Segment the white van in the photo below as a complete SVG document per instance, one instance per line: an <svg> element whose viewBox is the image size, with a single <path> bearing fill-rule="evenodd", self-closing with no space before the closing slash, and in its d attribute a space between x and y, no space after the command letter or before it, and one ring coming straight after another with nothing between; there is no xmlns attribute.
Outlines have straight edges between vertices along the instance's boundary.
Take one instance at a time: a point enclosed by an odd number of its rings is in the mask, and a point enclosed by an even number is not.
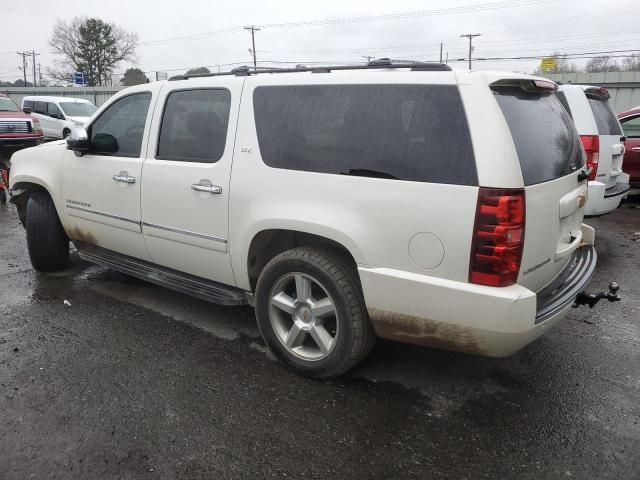
<svg viewBox="0 0 640 480"><path fill-rule="evenodd" d="M45 138L52 139L59 139L66 138L74 127L78 126L82 126L97 109L96 105L85 99L66 97L38 96L25 96L22 101L22 108L31 110L31 114L40 121Z"/></svg>
<svg viewBox="0 0 640 480"><path fill-rule="evenodd" d="M615 210L630 189L629 176L622 171L622 166L624 153L623 132L616 115L609 103L610 94L606 88L583 85L561 85L555 94L573 119L585 150L587 165L590 171L588 178L588 199L585 210L585 215L602 215Z"/></svg>

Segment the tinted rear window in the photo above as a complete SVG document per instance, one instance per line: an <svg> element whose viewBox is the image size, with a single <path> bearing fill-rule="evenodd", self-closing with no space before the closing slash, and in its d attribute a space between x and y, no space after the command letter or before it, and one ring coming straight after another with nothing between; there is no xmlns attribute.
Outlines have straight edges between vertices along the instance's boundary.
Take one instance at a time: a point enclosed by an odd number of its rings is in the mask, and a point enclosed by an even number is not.
<svg viewBox="0 0 640 480"><path fill-rule="evenodd" d="M271 167L325 173L465 185L478 185L477 176L469 130L457 86L441 85L312 85L308 86L258 87L254 93L254 106L259 145L263 161Z"/></svg>
<svg viewBox="0 0 640 480"><path fill-rule="evenodd" d="M610 106L608 100L602 100L588 97L588 101L595 118L599 135L612 135L621 136L622 132L616 116Z"/></svg>
<svg viewBox="0 0 640 480"><path fill-rule="evenodd" d="M554 95L524 92L520 87L494 87L494 93L509 126L519 158L525 185L531 185L555 179L568 174L582 167L583 161L579 138L569 114Z"/></svg>

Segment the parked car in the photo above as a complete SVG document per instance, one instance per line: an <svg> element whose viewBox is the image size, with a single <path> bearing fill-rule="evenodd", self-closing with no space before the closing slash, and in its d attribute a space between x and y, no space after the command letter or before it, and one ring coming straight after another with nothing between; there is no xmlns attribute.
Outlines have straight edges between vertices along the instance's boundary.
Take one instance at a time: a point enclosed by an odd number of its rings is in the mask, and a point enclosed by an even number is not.
<svg viewBox="0 0 640 480"><path fill-rule="evenodd" d="M594 229L582 223L587 186L583 147L571 119L553 93L557 86L549 80L520 74L456 71L439 64L387 64L364 67L301 68L293 72L256 73L246 68L227 74L176 78L127 88L110 99L84 128L74 128L66 144L51 144L17 153L10 180L33 266L39 270L60 270L68 264L70 239L82 258L206 300L226 305L253 304L264 341L282 363L299 373L320 379L346 372L368 354L376 336L483 355L509 356L560 322L590 279L595 268Z"/></svg>
<svg viewBox="0 0 640 480"><path fill-rule="evenodd" d="M33 116L40 120L45 137L49 139L59 139L66 138L73 127L83 125L97 109L96 105L85 99L66 97L40 96L25 96L22 101L22 107L31 110Z"/></svg>
<svg viewBox="0 0 640 480"><path fill-rule="evenodd" d="M634 189L640 189L640 107L635 108L618 114L618 118L620 122L626 139L624 143L625 149L623 169L630 177L630 186Z"/></svg>
<svg viewBox="0 0 640 480"><path fill-rule="evenodd" d="M0 168L2 168L14 152L20 149L37 145L43 141L43 133L39 121L35 118L24 111L6 95L0 93Z"/></svg>
<svg viewBox="0 0 640 480"><path fill-rule="evenodd" d="M608 213L616 209L629 190L629 176L622 171L624 148L622 141L622 130L615 113L609 103L610 94L606 88L582 85L567 85L560 86L556 94L573 120L581 139L587 158L587 165L590 170L589 179L588 199L585 212L586 215L600 215Z"/></svg>

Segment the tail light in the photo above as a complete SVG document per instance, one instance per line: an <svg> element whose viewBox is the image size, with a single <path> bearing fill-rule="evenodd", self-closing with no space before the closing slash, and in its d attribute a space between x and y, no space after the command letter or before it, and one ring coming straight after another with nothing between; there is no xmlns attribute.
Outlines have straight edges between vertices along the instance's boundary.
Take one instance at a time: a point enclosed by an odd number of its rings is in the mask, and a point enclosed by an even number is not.
<svg viewBox="0 0 640 480"><path fill-rule="evenodd" d="M584 135L580 137L586 154L587 166L591 171L588 177L589 181L595 180L597 172L599 160L599 135Z"/></svg>
<svg viewBox="0 0 640 480"><path fill-rule="evenodd" d="M519 272L524 242L525 216L525 194L523 189L498 189L481 187L479 191L471 253L469 281L476 284L499 287L504 287L516 283Z"/></svg>

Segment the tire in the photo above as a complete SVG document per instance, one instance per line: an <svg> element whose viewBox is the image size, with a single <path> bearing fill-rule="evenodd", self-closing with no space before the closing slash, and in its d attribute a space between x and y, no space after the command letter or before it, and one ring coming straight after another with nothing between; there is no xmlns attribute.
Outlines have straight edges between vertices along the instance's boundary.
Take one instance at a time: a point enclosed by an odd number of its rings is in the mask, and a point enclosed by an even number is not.
<svg viewBox="0 0 640 480"><path fill-rule="evenodd" d="M271 260L262 271L256 285L255 306L258 325L264 341L281 363L294 372L308 377L320 379L337 377L351 369L368 355L375 342L375 334L369 319L357 272L340 252L308 247L299 247L282 253Z"/></svg>
<svg viewBox="0 0 640 480"><path fill-rule="evenodd" d="M7 199L7 192L4 188L0 188L0 204L2 204L6 203Z"/></svg>
<svg viewBox="0 0 640 480"><path fill-rule="evenodd" d="M66 139L70 134L70 130L65 128L62 133L62 139Z"/></svg>
<svg viewBox="0 0 640 480"><path fill-rule="evenodd" d="M57 271L66 268L69 262L69 240L65 233L52 200L47 193L38 191L31 194L27 204L26 228L28 252L32 266L38 271Z"/></svg>

